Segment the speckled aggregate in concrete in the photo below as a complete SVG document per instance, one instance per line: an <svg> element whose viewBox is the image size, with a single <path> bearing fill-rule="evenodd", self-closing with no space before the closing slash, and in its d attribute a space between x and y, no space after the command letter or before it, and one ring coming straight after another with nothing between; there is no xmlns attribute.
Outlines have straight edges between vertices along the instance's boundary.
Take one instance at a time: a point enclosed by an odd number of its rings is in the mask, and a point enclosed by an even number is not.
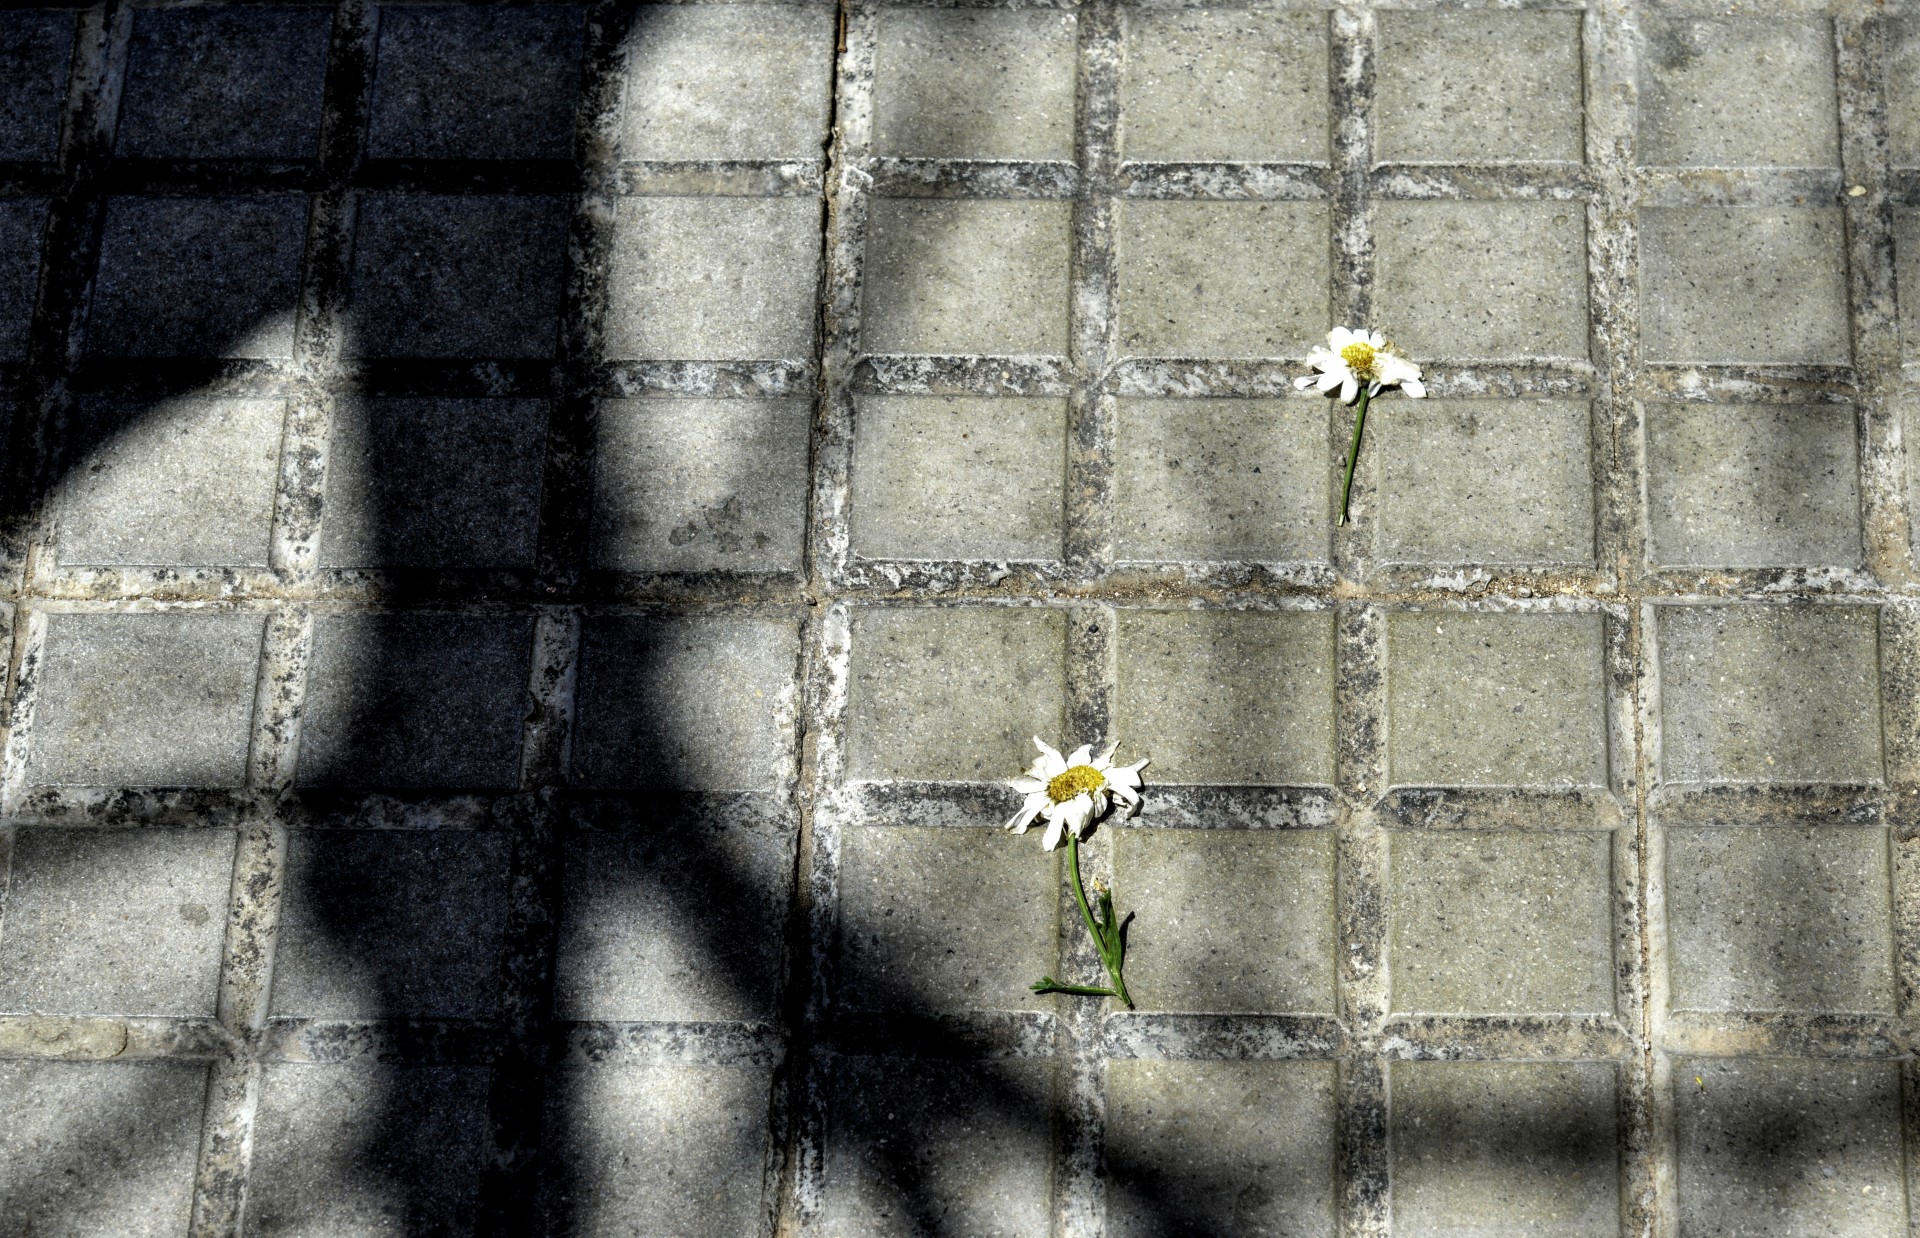
<svg viewBox="0 0 1920 1238"><path fill-rule="evenodd" d="M1902 1L1290 5L1101 1L81 3L0 13L0 619L8 650L0 766L0 1232L133 1235L989 1235L1912 1236L1919 1125L1915 972L1920 966L1920 457L1920 21ZM1028 993L1038 977L1099 978L1057 857L999 831L1035 735L1149 757L1147 809L1086 844L1086 875L1116 882L1138 1008ZM1379 398L1355 476L1352 524L1333 525L1350 412L1290 384L1328 325L1366 322L1425 364L1433 399Z"/></svg>

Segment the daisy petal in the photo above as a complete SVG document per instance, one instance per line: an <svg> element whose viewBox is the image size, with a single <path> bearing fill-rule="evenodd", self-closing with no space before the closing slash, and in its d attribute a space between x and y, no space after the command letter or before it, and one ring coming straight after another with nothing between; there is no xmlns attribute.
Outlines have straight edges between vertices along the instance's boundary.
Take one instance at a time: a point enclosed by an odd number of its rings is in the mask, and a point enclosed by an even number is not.
<svg viewBox="0 0 1920 1238"><path fill-rule="evenodd" d="M1091 745L1082 745L1074 750L1066 759L1066 764L1069 768L1089 764L1091 760L1092 752Z"/></svg>
<svg viewBox="0 0 1920 1238"><path fill-rule="evenodd" d="M1305 376L1299 377L1294 380L1296 388L1300 389L1304 389L1315 384L1316 380L1315 376Z"/></svg>
<svg viewBox="0 0 1920 1238"><path fill-rule="evenodd" d="M1036 778L1020 778L1012 780L1009 784L1016 791L1024 795L1031 795L1044 792L1047 784L1043 780Z"/></svg>
<svg viewBox="0 0 1920 1238"><path fill-rule="evenodd" d="M1341 382L1339 398L1342 403L1352 404L1357 397L1359 386L1356 379L1349 375Z"/></svg>
<svg viewBox="0 0 1920 1238"><path fill-rule="evenodd" d="M1036 736L1033 741L1042 754L1040 760L1036 761L1036 777L1050 778L1064 772L1066 764L1060 753Z"/></svg>
<svg viewBox="0 0 1920 1238"><path fill-rule="evenodd" d="M1061 819L1051 819L1043 838L1043 850L1052 851L1059 847L1064 839L1065 825Z"/></svg>
<svg viewBox="0 0 1920 1238"><path fill-rule="evenodd" d="M1403 380L1401 384L1402 391L1411 398L1426 398L1426 388L1419 378Z"/></svg>
<svg viewBox="0 0 1920 1238"><path fill-rule="evenodd" d="M1320 375L1317 380L1318 389L1323 393L1331 391L1338 387L1347 378L1344 368L1340 370L1331 370Z"/></svg>

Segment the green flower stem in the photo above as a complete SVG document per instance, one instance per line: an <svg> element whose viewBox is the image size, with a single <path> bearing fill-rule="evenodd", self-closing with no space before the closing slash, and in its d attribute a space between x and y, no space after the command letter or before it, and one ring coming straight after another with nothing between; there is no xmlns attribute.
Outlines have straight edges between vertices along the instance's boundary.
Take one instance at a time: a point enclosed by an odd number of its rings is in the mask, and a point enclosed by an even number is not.
<svg viewBox="0 0 1920 1238"><path fill-rule="evenodd" d="M1134 1007L1122 976L1125 948L1120 926L1115 920L1110 892L1101 892L1099 898L1101 915L1097 918L1088 903L1080 874L1078 838L1070 832L1068 837L1069 863L1072 888L1085 923L1112 982L1112 988L1066 985L1047 977L1030 987L1037 993L1058 992L1078 995L1118 997L1129 1010Z"/></svg>
<svg viewBox="0 0 1920 1238"><path fill-rule="evenodd" d="M1368 389L1363 385L1359 390L1354 428L1345 473L1342 495L1342 504L1338 524L1345 525L1348 521L1348 509L1351 486L1369 400Z"/></svg>

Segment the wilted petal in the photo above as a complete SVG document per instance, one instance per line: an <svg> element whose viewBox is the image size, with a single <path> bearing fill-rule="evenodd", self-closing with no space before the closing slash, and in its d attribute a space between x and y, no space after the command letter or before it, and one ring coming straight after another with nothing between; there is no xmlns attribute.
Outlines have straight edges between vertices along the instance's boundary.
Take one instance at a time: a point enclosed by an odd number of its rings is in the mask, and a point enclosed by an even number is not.
<svg viewBox="0 0 1920 1238"><path fill-rule="evenodd" d="M1036 777L1046 779L1056 776L1067 768L1066 763L1059 752L1036 736L1033 741L1042 754L1040 759L1035 763Z"/></svg>
<svg viewBox="0 0 1920 1238"><path fill-rule="evenodd" d="M1008 822L1006 827L1010 832L1025 833L1032 823L1044 810L1048 804L1050 799L1042 792L1027 797L1022 807Z"/></svg>
<svg viewBox="0 0 1920 1238"><path fill-rule="evenodd" d="M1074 750L1066 759L1066 766L1070 768L1090 764L1092 753L1091 745L1082 745Z"/></svg>
<svg viewBox="0 0 1920 1238"><path fill-rule="evenodd" d="M1427 393L1423 382L1417 378L1402 380L1401 387L1405 394L1412 398L1425 398Z"/></svg>

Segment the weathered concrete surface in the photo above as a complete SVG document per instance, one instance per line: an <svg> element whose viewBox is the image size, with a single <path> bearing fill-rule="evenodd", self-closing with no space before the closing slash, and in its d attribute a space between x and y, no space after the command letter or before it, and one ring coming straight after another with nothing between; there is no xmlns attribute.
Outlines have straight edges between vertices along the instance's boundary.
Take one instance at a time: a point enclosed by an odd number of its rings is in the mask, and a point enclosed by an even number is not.
<svg viewBox="0 0 1920 1238"><path fill-rule="evenodd" d="M1911 1236L1920 839L1920 396L1920 23L1904 2L1287 6L1141 3L142 3L0 13L0 626L8 648L0 771L0 1235L756 1235ZM1041 974L1098 980L1059 857L999 831L1034 734L1152 757L1146 812L1094 836L1086 871L1117 884L1138 1010L1026 991ZM1434 399L1376 402L1345 527L1333 525L1351 412L1290 383L1334 322L1379 325L1426 368Z"/></svg>

